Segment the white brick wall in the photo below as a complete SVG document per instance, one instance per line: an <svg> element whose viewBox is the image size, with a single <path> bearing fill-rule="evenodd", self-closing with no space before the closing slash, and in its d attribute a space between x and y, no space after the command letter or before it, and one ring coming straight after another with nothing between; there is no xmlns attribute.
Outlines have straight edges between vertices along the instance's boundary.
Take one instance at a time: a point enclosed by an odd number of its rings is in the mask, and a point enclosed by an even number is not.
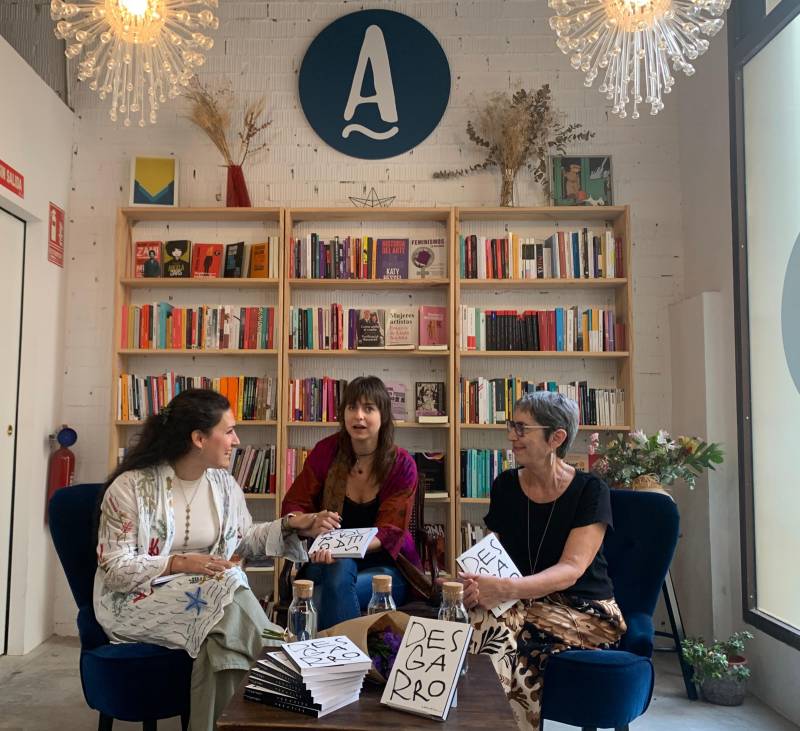
<svg viewBox="0 0 800 731"><path fill-rule="evenodd" d="M570 120L581 121L598 135L574 152L612 154L616 201L632 206L634 293L636 313L636 405L638 425L648 430L670 425L670 387L666 305L683 297L683 253L676 93L667 99L666 110L653 119L645 113L637 122L612 118L596 89L584 89L582 80L556 48L545 0L495 0L349 3L338 0L323 2L222 0L219 30L202 74L205 81L229 78L241 102L265 93L272 125L267 132L270 147L248 163L245 170L253 205L349 205L348 197L374 185L380 195L397 195L395 205L495 205L500 179L492 172L449 181L433 181L433 171L480 161L479 151L466 139L465 126L473 101L488 92L550 83L556 103ZM215 148L185 118L181 103L166 103L155 127L126 129L108 121L106 106L79 83L74 96L79 122L67 242L69 289L63 419L79 430L77 480L101 480L106 473L110 399L114 214L127 200L130 155L135 154L176 155L181 161L180 199L181 205L214 205L224 200L225 172ZM452 76L451 102L438 129L417 148L392 160L359 162L327 147L309 127L300 108L296 90L298 69L309 42L329 21L361 7L397 9L419 19L436 35L448 55ZM520 204L543 205L542 193L522 174L519 186Z"/></svg>

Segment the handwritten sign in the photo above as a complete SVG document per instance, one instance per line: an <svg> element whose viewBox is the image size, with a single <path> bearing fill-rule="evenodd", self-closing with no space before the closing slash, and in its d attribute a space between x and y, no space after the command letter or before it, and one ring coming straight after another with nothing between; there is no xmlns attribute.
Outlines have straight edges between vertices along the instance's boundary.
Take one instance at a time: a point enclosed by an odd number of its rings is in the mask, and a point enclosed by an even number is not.
<svg viewBox="0 0 800 731"><path fill-rule="evenodd" d="M346 668L355 672L368 670L372 663L369 657L364 654L347 636L335 636L284 644L282 649L304 677L308 675L314 675L317 669Z"/></svg>
<svg viewBox="0 0 800 731"><path fill-rule="evenodd" d="M457 683L473 631L470 625L463 623L412 617L408 624L394 664L381 699L381 703L394 708L446 721L457 687Z"/></svg>
<svg viewBox="0 0 800 731"><path fill-rule="evenodd" d="M367 528L339 529L319 534L307 551L311 553L322 550L330 550L333 558L363 558L372 539L377 533L377 528Z"/></svg>
<svg viewBox="0 0 800 731"><path fill-rule="evenodd" d="M20 197L24 199L24 176L2 160L0 160L0 184Z"/></svg>
<svg viewBox="0 0 800 731"><path fill-rule="evenodd" d="M502 578L522 577L520 572L498 539L496 535L489 535L484 538L459 556L456 561L460 569L466 573L490 575ZM510 600L491 610L495 617L499 617L512 606L516 603L516 600Z"/></svg>

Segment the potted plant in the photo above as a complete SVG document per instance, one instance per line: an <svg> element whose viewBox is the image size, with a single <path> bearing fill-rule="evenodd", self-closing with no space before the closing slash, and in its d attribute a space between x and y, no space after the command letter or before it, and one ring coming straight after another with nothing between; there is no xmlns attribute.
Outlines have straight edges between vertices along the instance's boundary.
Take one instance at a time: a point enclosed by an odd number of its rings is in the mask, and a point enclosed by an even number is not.
<svg viewBox="0 0 800 731"><path fill-rule="evenodd" d="M715 641L711 646L706 646L701 638L686 638L681 643L683 659L693 668L695 681L699 684L702 697L706 701L714 704L732 706L742 704L746 689L746 682L751 673L744 655L744 642L754 637L749 631L735 632L729 639L723 642Z"/></svg>
<svg viewBox="0 0 800 731"><path fill-rule="evenodd" d="M605 446L600 445L598 433L591 434L590 445L590 458L593 471L614 487L638 490L667 492L664 487L672 484L678 479L684 479L691 490L695 487L697 477L706 469L715 469L714 465L723 463L723 453L719 444L706 442L696 437L679 436L675 440L664 429L649 437L639 429L626 435L619 434Z"/></svg>

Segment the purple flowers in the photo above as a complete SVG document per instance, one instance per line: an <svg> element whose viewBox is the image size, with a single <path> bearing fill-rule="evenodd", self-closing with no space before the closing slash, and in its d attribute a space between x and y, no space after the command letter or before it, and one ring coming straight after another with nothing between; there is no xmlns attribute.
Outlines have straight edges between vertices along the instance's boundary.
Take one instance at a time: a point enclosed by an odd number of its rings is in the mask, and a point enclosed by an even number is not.
<svg viewBox="0 0 800 731"><path fill-rule="evenodd" d="M373 663L373 667L384 679L388 679L390 673L398 652L402 639L402 633L398 634L392 628L388 627L381 630L371 630L368 635L368 653Z"/></svg>

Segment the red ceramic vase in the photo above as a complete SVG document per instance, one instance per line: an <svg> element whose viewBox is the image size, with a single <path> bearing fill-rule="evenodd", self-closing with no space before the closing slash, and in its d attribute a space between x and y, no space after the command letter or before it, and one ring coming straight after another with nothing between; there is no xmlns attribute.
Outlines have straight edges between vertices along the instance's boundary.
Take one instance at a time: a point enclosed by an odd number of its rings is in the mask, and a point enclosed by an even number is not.
<svg viewBox="0 0 800 731"><path fill-rule="evenodd" d="M251 207L251 203L241 165L229 165L227 168L227 180L226 203L226 207Z"/></svg>

